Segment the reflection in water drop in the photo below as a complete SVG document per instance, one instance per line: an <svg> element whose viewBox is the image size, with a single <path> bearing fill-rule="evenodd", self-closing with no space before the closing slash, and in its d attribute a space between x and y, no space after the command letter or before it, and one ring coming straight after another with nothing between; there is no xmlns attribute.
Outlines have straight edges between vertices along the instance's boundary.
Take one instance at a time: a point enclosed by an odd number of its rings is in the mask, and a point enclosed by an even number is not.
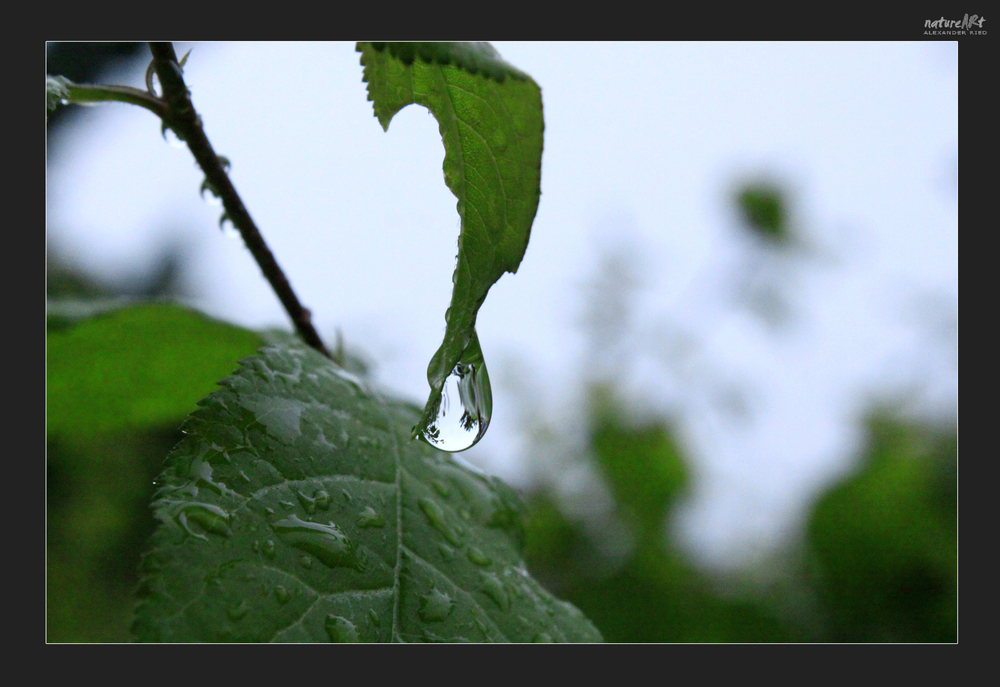
<svg viewBox="0 0 1000 687"><path fill-rule="evenodd" d="M436 418L421 435L427 442L442 450L453 452L466 450L475 444L485 433L490 422L492 407L492 391L486 366L480 354L478 361L467 363L459 362L445 382Z"/></svg>

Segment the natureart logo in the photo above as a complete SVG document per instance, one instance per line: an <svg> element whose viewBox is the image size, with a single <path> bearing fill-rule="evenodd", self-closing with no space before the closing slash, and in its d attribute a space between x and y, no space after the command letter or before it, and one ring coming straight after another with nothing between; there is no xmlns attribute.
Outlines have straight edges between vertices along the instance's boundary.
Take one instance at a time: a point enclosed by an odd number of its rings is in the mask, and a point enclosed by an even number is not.
<svg viewBox="0 0 1000 687"><path fill-rule="evenodd" d="M940 19L932 20L925 20L925 28L924 35L985 35L986 31L982 29L985 18L975 14L973 15L965 14L963 19L946 19L942 16Z"/></svg>

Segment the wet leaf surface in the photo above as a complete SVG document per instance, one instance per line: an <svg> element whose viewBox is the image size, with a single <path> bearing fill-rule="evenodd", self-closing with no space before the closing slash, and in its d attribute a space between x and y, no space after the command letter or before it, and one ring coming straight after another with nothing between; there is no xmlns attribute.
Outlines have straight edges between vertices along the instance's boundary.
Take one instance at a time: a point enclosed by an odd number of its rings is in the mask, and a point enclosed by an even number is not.
<svg viewBox="0 0 1000 687"><path fill-rule="evenodd" d="M517 495L497 479L483 475L422 442L410 441L410 429L420 416L419 408L380 394L321 355L290 338L261 348L204 400L183 427L187 436L168 457L152 506L159 525L142 565L143 579L133 633L140 641L340 642L530 641L541 636L555 641L600 642L600 634L575 607L551 597L526 571L522 557L522 505Z"/></svg>

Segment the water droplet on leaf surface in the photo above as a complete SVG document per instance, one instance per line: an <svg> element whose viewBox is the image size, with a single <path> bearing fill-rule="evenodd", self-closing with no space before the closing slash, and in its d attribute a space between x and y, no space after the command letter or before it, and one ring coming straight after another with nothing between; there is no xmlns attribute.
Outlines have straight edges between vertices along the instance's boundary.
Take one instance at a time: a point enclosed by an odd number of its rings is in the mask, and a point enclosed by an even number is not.
<svg viewBox="0 0 1000 687"><path fill-rule="evenodd" d="M480 572L480 581L482 585L481 591L493 601L500 610L505 610L509 602L507 594L502 583L495 573L488 573Z"/></svg>
<svg viewBox="0 0 1000 687"><path fill-rule="evenodd" d="M355 643L359 642L359 637L356 626L348 619L330 614L325 621L325 628L331 642L338 643Z"/></svg>
<svg viewBox="0 0 1000 687"><path fill-rule="evenodd" d="M426 622L439 622L445 620L450 614L454 606L454 603L449 595L443 593L434 588L432 591L420 597L420 605L418 612L420 618Z"/></svg>
<svg viewBox="0 0 1000 687"><path fill-rule="evenodd" d="M478 548L471 545L467 550L467 558L473 563L480 566L487 566L491 564L492 560Z"/></svg>
<svg viewBox="0 0 1000 687"><path fill-rule="evenodd" d="M234 621L238 621L245 617L249 609L249 607L245 600L241 600L239 604L233 607L227 608L227 616Z"/></svg>
<svg viewBox="0 0 1000 687"><path fill-rule="evenodd" d="M429 524L440 533L441 533L450 544L457 547L462 545L462 541L460 537L454 529L448 526L445 520L445 513L439 504L433 500L422 496L418 501L418 505L424 513Z"/></svg>
<svg viewBox="0 0 1000 687"><path fill-rule="evenodd" d="M301 520L295 514L270 525L284 541L295 548L313 555L328 567L345 567L361 570L363 566L356 556L356 544L338 527L332 523L327 525Z"/></svg>
<svg viewBox="0 0 1000 687"><path fill-rule="evenodd" d="M193 503L182 503L175 512L174 518L189 535L207 541L206 537L193 529L190 524L196 524L204 531L227 537L233 536L229 528L230 516L224 509L212 504L195 502Z"/></svg>
<svg viewBox="0 0 1000 687"><path fill-rule="evenodd" d="M385 522L381 515L371 507L369 506L362 511L358 516L355 522L357 526L362 528L377 527L381 528L385 526Z"/></svg>
<svg viewBox="0 0 1000 687"><path fill-rule="evenodd" d="M280 604L284 604L291 599L291 593L285 587L281 585L277 585L274 589L274 593L275 597Z"/></svg>

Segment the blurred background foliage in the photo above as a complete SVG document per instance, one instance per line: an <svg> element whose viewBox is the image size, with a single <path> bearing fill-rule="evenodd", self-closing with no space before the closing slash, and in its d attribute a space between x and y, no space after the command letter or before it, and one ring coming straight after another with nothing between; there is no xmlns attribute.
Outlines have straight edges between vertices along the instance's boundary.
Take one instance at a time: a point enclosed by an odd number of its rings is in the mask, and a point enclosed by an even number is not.
<svg viewBox="0 0 1000 687"><path fill-rule="evenodd" d="M692 564L664 525L688 483L689 459L678 449L669 421L637 424L605 399L590 421L590 454L616 497L614 508L601 524L610 531L594 533L594 524L566 517L552 492L540 489L528 494L527 560L529 569L554 592L584 610L609 642L949 642L957 640L957 440L953 428L929 427L875 410L868 419L868 441L857 472L822 495L811 511L803 539L782 555L775 556L764 571L748 570L744 577L709 573ZM604 535L621 537L621 522L633 544L628 554L613 561L597 544ZM595 396L606 397L604 390L594 389Z"/></svg>
<svg viewBox="0 0 1000 687"><path fill-rule="evenodd" d="M758 567L739 574L702 570L691 561L669 527L671 513L690 489L693 462L679 439L675 421L639 407L614 383L616 333L626 328L633 275L610 256L613 269L586 294L591 309L586 319L594 357L581 373L586 412L583 447L540 421L534 459L543 464L555 452L586 468L612 497L586 514L566 508L554 479L540 479L523 495L528 507L526 557L530 571L555 594L575 604L597 625L608 642L957 642L957 431L952 419L942 423L915 420L885 407L874 407L864 420L868 438L853 462L855 471L816 499L800 537ZM190 318L163 308L134 311L125 320L115 314L121 298L168 300L182 295L184 252L167 248L154 269L108 285L85 274L48 245L47 438L47 640L51 642L128 642L139 556L155 525L147 506L164 457L180 437L178 427L193 405L261 343L258 336L206 318ZM786 252L795 237L788 220L788 193L773 182L757 179L738 184L730 197L744 231L768 251ZM138 55L138 44L65 44L49 48L49 72L89 82L111 61ZM50 135L69 114L49 119ZM765 321L773 320L774 308L757 310Z"/></svg>

